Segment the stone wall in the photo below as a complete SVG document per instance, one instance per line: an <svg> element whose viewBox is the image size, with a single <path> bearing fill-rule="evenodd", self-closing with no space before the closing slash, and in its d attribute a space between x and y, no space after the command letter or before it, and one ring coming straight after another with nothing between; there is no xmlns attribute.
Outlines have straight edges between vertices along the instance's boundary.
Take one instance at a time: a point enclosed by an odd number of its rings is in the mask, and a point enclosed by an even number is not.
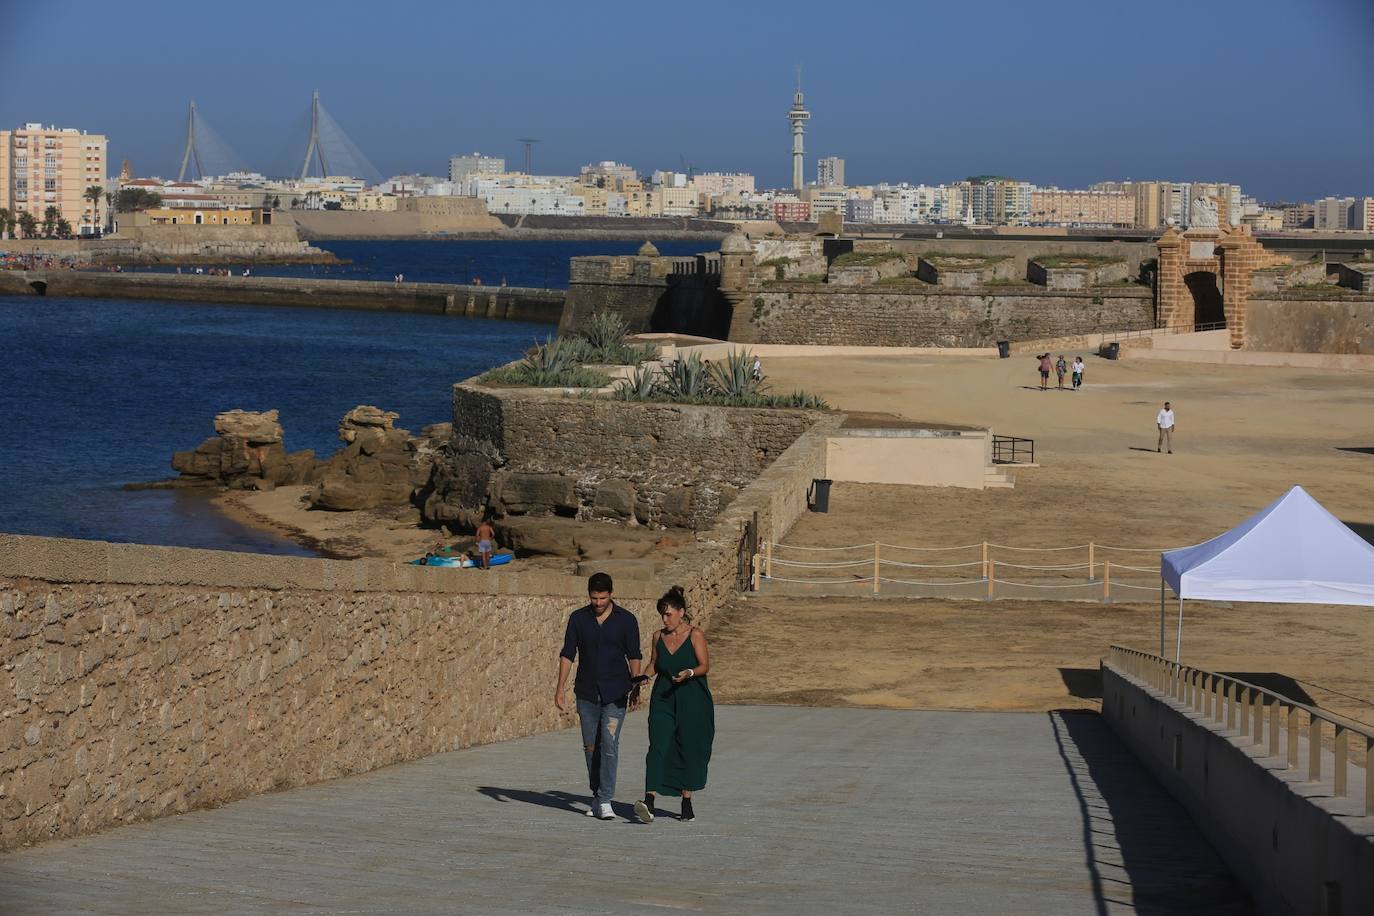
<svg viewBox="0 0 1374 916"><path fill-rule="evenodd" d="M1374 296L1339 290L1333 286L1330 293L1306 292L1290 289L1250 296L1248 304L1243 349L1253 351L1340 354L1374 354Z"/></svg>
<svg viewBox="0 0 1374 916"><path fill-rule="evenodd" d="M504 515L562 515L583 518L603 518L632 523L702 529L822 415L812 412L626 402L460 384L454 387L453 436L449 452L436 476L434 495L426 503L426 513L435 520L468 523L488 507Z"/></svg>
<svg viewBox="0 0 1374 916"><path fill-rule="evenodd" d="M561 291L505 287L482 287L441 284L239 276L219 277L193 274L123 273L36 270L32 271L0 271L0 294L37 294L67 297L128 298L273 306L277 305L407 312L556 323L563 313L564 295Z"/></svg>
<svg viewBox="0 0 1374 916"><path fill-rule="evenodd" d="M671 258L654 255L579 257L570 260L570 282L560 326L560 333L574 333L594 312L615 311L626 319L631 332L669 332L722 338L729 327L729 307L720 296L718 262L713 257Z"/></svg>
<svg viewBox="0 0 1374 916"><path fill-rule="evenodd" d="M1028 287L1005 292L988 289L954 293L936 288L915 286L898 291L880 286L836 290L817 284L778 283L752 292L750 300L737 307L730 331L731 341L788 344L973 347L988 346L999 340L1051 338L1100 330L1120 331L1153 327L1153 296L1148 288L1128 286L1074 292L1045 290Z"/></svg>

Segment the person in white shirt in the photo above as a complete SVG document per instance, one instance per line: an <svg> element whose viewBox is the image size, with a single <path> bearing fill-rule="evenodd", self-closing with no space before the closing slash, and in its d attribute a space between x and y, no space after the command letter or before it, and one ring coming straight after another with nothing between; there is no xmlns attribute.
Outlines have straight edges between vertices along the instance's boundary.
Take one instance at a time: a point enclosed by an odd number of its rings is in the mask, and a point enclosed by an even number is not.
<svg viewBox="0 0 1374 916"><path fill-rule="evenodd" d="M1172 433L1175 428L1175 418L1169 402L1165 402L1157 417L1157 424L1159 435L1156 452L1160 452L1167 444L1168 453L1172 454Z"/></svg>
<svg viewBox="0 0 1374 916"><path fill-rule="evenodd" d="M1077 356L1072 364L1072 386L1075 390L1081 387L1085 366L1081 356Z"/></svg>

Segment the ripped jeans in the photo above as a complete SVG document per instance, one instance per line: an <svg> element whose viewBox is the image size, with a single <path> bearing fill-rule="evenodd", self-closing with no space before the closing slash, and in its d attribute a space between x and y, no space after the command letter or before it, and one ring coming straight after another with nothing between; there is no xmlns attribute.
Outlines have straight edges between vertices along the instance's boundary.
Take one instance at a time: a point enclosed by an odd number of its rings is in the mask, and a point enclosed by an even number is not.
<svg viewBox="0 0 1374 916"><path fill-rule="evenodd" d="M626 702L602 704L578 698L577 705L590 786L594 804L609 803L614 798L618 761L618 749L621 729L626 715Z"/></svg>

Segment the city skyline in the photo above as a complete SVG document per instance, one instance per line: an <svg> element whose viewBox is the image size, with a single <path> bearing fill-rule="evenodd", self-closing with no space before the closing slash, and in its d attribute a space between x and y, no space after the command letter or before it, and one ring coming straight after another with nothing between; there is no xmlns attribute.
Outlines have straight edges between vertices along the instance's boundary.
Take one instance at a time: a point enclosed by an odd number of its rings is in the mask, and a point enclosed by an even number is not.
<svg viewBox="0 0 1374 916"><path fill-rule="evenodd" d="M1075 187L1129 177L1237 182L1260 199L1305 199L1370 192L1374 125L1359 114L1374 100L1374 11L1347 0L1270 0L1261 4L1154 4L1149 21L1102 22L1100 5L1065 1L1031 12L1006 3L986 4L1001 50L991 63L985 42L968 40L971 22L954 10L886 4L867 7L868 19L850 22L856 41L829 45L813 41L836 12L818 3L742 9L707 3L685 18L609 3L591 23L556 5L535 3L518 24L486 8L456 11L434 2L393 5L380 23L370 7L344 7L326 20L253 2L236 6L233 20L156 1L102 30L88 29L89 9L69 1L18 11L0 44L0 80L23 89L0 98L0 125L11 128L34 120L108 134L111 171L127 156L140 174L175 175L183 147L186 104L194 96L202 115L253 170L282 174L297 172L308 134L309 94L315 89L381 174L444 173L450 154L475 151L521 162L519 136L539 136L534 172L568 174L603 158L629 162L642 172L692 165L699 171L749 171L763 187L787 187L791 165L787 107L795 90L795 65L805 65L807 180L823 156L843 157L851 184L949 182L976 174L1006 174L1041 185ZM77 59L109 69L109 78L48 80L43 35L55 35ZM168 31L160 22L178 23L167 46L146 47ZM639 34L674 38L640 44Z"/></svg>

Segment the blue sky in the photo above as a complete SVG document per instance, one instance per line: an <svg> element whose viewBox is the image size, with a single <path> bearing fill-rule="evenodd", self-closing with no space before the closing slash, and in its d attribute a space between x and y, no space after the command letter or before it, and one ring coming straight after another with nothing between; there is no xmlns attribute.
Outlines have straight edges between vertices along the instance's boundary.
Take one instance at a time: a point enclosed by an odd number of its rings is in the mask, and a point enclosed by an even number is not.
<svg viewBox="0 0 1374 916"><path fill-rule="evenodd" d="M936 183L989 172L1068 187L1123 177L1237 181L1262 200L1374 192L1374 0L1160 0L900 2L484 3L396 0L388 3L186 2L67 0L0 0L0 126L40 120L108 134L113 162L129 156L139 174L176 174L187 100L194 97L204 118L252 168L278 175L301 167L311 89L380 171L443 173L451 153L477 150L521 163L520 136L537 137L535 172L572 173L583 163L612 157L646 171L690 163L700 170L746 170L771 187L790 181L788 109L796 64L804 65L809 180L816 156L842 155L850 184L903 180ZM58 37L74 56L55 61L49 50Z"/></svg>

